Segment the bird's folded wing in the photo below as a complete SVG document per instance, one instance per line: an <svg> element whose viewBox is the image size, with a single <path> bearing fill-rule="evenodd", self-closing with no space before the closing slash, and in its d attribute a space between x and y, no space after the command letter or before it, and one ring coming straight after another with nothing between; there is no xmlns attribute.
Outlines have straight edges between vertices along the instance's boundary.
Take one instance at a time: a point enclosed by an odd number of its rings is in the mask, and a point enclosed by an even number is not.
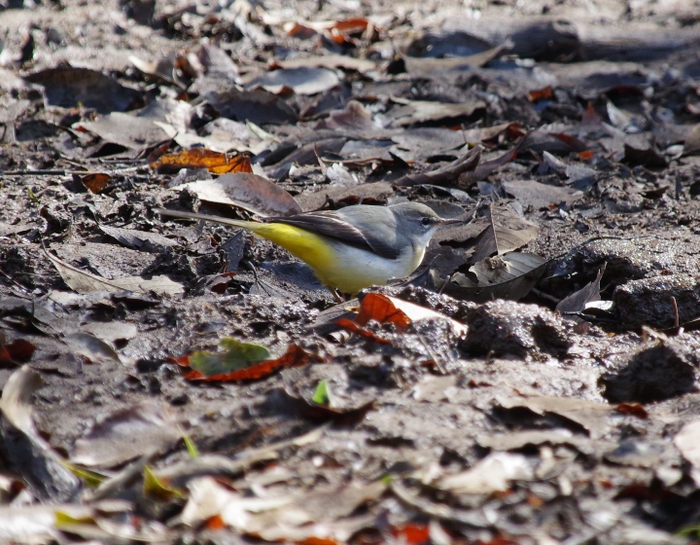
<svg viewBox="0 0 700 545"><path fill-rule="evenodd" d="M368 230L364 233L331 211L319 211L317 212L309 212L299 215L267 219L271 221L297 226L327 237L336 239L352 246L375 253L382 257L389 259L399 258L400 250L392 247L376 230Z"/></svg>

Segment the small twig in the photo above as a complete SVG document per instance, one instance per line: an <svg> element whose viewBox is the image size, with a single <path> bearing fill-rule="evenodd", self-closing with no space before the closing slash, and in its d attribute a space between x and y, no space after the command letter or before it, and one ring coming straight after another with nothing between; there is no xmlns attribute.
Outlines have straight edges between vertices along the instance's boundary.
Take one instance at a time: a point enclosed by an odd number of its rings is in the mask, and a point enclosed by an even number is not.
<svg viewBox="0 0 700 545"><path fill-rule="evenodd" d="M440 361L440 359L436 353L432 349L427 342L423 335L417 334L419 339L428 353L435 363L436 366L440 373L443 375L447 374L447 371Z"/></svg>
<svg viewBox="0 0 700 545"><path fill-rule="evenodd" d="M675 329L680 327L680 322L679 311L676 298L673 296L671 296L671 302L674 313L674 325Z"/></svg>

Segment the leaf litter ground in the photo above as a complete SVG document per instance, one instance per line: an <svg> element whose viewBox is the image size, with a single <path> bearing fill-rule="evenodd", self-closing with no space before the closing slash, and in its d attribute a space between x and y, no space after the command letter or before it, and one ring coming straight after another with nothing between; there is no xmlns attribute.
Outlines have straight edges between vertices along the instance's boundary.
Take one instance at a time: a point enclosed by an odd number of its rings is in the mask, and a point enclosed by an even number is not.
<svg viewBox="0 0 700 545"><path fill-rule="evenodd" d="M697 392L700 305L697 159L700 112L697 3L600 2L435 4L237 3L232 4L123 2L24 6L20 1L0 13L7 34L2 53L2 209L0 213L0 380L3 385L0 535L4 541L230 543L259 540L316 543L688 543L700 536L700 397ZM276 215L359 203L383 204L408 199L426 202L442 215L466 220L439 233L411 283L371 290L340 306L304 266L273 245L213 224L167 220L153 211L162 207L224 215Z"/></svg>

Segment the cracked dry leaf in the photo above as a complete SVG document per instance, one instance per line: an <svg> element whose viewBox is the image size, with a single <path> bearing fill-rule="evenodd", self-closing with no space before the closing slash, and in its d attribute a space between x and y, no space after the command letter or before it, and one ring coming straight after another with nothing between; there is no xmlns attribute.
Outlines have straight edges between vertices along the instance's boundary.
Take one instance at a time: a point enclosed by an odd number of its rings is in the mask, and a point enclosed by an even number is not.
<svg viewBox="0 0 700 545"><path fill-rule="evenodd" d="M267 541L298 541L323 539L344 542L366 522L363 517L348 518L359 506L378 499L388 486L380 481L366 484L355 482L345 485L322 488L311 491L291 491L274 496L270 495L263 498L246 496L223 486L210 477L203 477L189 482L190 497L182 513L182 521L186 524L193 526L201 522L218 516L225 525L250 536L258 537Z"/></svg>
<svg viewBox="0 0 700 545"><path fill-rule="evenodd" d="M151 291L160 295L179 295L185 292L182 284L172 281L164 275L154 276L151 280L133 276L114 279L106 279L79 269L68 264L45 250L46 255L56 268L59 274L68 287L77 293L84 294L102 291L113 293L128 291L140 294L145 294Z"/></svg>
<svg viewBox="0 0 700 545"><path fill-rule="evenodd" d="M543 258L534 254L519 252L510 252L505 254L487 258L475 264L469 269L477 278L479 287L511 281L531 272L539 267L547 261Z"/></svg>
<svg viewBox="0 0 700 545"><path fill-rule="evenodd" d="M599 403L577 398L527 395L512 397L496 397L495 404L505 409L526 408L538 415L543 416L549 413L564 417L587 431L592 438L597 438L603 435L608 427L608 415L615 410L615 406Z"/></svg>
<svg viewBox="0 0 700 545"><path fill-rule="evenodd" d="M537 225L523 218L521 213L516 210L511 203L501 203L489 205L486 219L488 224L480 236L472 260L475 263L494 255L502 255L519 249L536 239L540 229Z"/></svg>
<svg viewBox="0 0 700 545"><path fill-rule="evenodd" d="M534 254L519 252L511 252L503 255L486 258L470 268L470 272L474 273L478 282L473 282L468 276L459 272L452 274L443 292L456 298L478 302L491 300L499 298L503 299L518 300L528 294L539 280L544 272L546 266L549 261Z"/></svg>
<svg viewBox="0 0 700 545"><path fill-rule="evenodd" d="M196 194L199 199L206 202L234 206L262 216L286 216L301 213L302 209L291 194L264 177L255 174L242 172L222 175L215 180L201 180L180 185L172 189L179 190L188 189Z"/></svg>
<svg viewBox="0 0 700 545"><path fill-rule="evenodd" d="M432 101L410 100L398 97L392 97L393 101L400 105L390 110L387 115L393 120L393 125L399 127L431 121L437 121L471 116L478 110L486 108L486 102L479 100L475 100L470 102L458 103L448 103Z"/></svg>

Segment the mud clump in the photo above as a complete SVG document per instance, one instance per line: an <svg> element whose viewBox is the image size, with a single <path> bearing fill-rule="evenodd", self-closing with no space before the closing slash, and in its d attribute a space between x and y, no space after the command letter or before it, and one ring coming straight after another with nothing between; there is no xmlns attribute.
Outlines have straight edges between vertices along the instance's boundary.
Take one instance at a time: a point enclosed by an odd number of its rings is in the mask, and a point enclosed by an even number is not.
<svg viewBox="0 0 700 545"><path fill-rule="evenodd" d="M603 396L612 403L627 402L638 402L645 403L663 400L697 390L696 384L695 369L691 362L691 356L675 343L666 342L649 348L645 348L630 357L629 361L625 368L618 373L611 373L603 375L600 380L605 389Z"/></svg>
<svg viewBox="0 0 700 545"><path fill-rule="evenodd" d="M501 300L487 303L466 314L466 322L469 328L467 336L459 345L460 349L472 356L491 354L495 356L515 356L520 358L548 355L558 357L566 357L570 344L566 330L560 318L546 308L533 305L525 305L512 301Z"/></svg>

